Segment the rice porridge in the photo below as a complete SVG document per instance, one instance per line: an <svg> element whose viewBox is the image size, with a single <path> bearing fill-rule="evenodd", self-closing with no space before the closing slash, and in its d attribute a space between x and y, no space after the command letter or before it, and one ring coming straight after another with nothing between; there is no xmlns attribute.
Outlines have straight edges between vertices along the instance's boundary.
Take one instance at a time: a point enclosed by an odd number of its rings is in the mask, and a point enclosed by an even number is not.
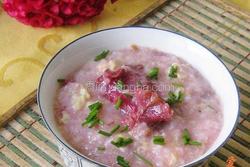
<svg viewBox="0 0 250 167"><path fill-rule="evenodd" d="M219 134L223 124L223 118L220 100L206 79L202 76L200 72L194 68L184 60L171 54L162 52L154 49L134 45L124 49L113 51L105 50L87 63L83 62L83 66L66 78L58 79L58 83L59 87L55 104L55 115L62 134L67 141L78 151L92 159L112 167L145 167L149 166L162 167L171 167L180 166L192 161L207 151L216 139Z"/></svg>

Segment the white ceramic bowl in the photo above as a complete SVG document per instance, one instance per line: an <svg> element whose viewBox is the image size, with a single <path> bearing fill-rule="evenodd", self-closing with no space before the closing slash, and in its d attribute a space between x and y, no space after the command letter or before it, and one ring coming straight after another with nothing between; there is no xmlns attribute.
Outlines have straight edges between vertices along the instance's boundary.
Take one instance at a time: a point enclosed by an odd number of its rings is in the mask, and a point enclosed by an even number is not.
<svg viewBox="0 0 250 167"><path fill-rule="evenodd" d="M56 81L57 78L64 78L82 65L90 60L104 49L115 50L122 48L128 47L133 44L154 48L162 51L172 53L179 57L181 57L201 72L205 78L209 81L214 89L220 97L223 109L224 119L223 126L218 138L207 152L193 161L185 165L190 166L199 163L212 154L220 147L221 147L230 136L234 130L235 125L236 127L239 111L239 97L236 85L230 73L223 63L212 53L205 47L193 40L178 34L164 30L152 28L134 27L122 27L104 30L84 36L74 41L59 51L47 65L42 75L38 91L38 103L41 110L43 118L48 128L58 140L63 145L73 152L73 155L80 157L81 162L85 166L94 166L103 165L86 157L73 148L62 136L56 124L53 108L56 92L58 85Z"/></svg>

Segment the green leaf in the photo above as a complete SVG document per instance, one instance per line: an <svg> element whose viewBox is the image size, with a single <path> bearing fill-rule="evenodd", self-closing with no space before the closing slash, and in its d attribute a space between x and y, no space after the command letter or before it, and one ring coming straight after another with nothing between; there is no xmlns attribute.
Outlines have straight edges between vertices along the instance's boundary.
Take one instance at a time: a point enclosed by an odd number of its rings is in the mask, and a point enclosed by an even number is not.
<svg viewBox="0 0 250 167"><path fill-rule="evenodd" d="M100 61L102 59L106 58L109 52L109 50L104 50L104 51L100 53L100 54L96 56L94 60L96 61Z"/></svg>
<svg viewBox="0 0 250 167"><path fill-rule="evenodd" d="M112 144L119 148L120 147L124 147L132 143L133 143L133 139L129 138L117 137L119 138L115 141L111 141L111 145Z"/></svg>
<svg viewBox="0 0 250 167"><path fill-rule="evenodd" d="M121 166L122 167L130 167L129 162L124 159L125 158L121 156L117 156L117 160L116 158L117 162L117 164Z"/></svg>
<svg viewBox="0 0 250 167"><path fill-rule="evenodd" d="M153 143L157 145L165 145L165 140L163 136L154 136L153 139Z"/></svg>
<svg viewBox="0 0 250 167"><path fill-rule="evenodd" d="M118 98L115 104L115 109L118 110L121 106L123 102L121 98L122 97L118 97Z"/></svg>
<svg viewBox="0 0 250 167"><path fill-rule="evenodd" d="M148 78L156 80L158 79L159 68L157 67L155 67L151 69L150 70L147 75Z"/></svg>
<svg viewBox="0 0 250 167"><path fill-rule="evenodd" d="M179 67L175 64L173 64L169 67L168 72L168 76L171 78L177 78L178 76Z"/></svg>

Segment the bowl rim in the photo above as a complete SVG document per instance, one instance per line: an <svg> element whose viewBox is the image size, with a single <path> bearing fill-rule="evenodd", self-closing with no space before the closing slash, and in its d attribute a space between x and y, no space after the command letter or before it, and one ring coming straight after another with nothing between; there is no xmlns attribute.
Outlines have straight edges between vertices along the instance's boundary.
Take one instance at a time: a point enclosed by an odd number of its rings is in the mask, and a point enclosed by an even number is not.
<svg viewBox="0 0 250 167"><path fill-rule="evenodd" d="M187 165L182 165L186 167L197 165L201 163L208 158L216 153L229 139L232 136L236 129L239 119L241 102L240 101L239 89L233 76L231 72L225 64L213 51L202 44L193 38L181 33L159 28L153 27L130 26L124 26L122 27L115 27L104 29L89 33L78 38L74 40L66 45L55 54L49 61L45 67L40 78L40 79L37 92L37 101L39 108L41 112L42 118L45 123L45 124L48 129L56 138L61 144L73 153L91 163L104 167L108 167L108 166L92 159L76 151L63 142L54 132L50 125L46 120L43 113L42 107L40 103L40 92L43 78L47 69L57 56L65 49L70 45L85 37L105 31L113 30L118 29L149 29L171 33L188 39L199 45L209 51L215 58L219 60L219 61L225 68L230 75L231 78L233 82L233 84L236 89L237 96L238 102L237 117L234 123L233 129L231 131L227 136L225 140L214 150L211 153L199 160Z"/></svg>

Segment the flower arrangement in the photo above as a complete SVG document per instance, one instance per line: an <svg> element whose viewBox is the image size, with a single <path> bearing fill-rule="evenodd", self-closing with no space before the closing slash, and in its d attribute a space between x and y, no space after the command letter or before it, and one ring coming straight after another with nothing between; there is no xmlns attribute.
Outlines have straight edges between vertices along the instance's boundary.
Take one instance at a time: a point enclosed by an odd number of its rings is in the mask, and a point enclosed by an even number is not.
<svg viewBox="0 0 250 167"><path fill-rule="evenodd" d="M57 26L68 25L73 25L83 23L93 17L100 14L103 11L105 3L108 1L106 0L3 0L3 8L10 16L15 18L19 21L25 24L30 25L34 27L39 27L48 28ZM117 0L111 0L112 4Z"/></svg>

